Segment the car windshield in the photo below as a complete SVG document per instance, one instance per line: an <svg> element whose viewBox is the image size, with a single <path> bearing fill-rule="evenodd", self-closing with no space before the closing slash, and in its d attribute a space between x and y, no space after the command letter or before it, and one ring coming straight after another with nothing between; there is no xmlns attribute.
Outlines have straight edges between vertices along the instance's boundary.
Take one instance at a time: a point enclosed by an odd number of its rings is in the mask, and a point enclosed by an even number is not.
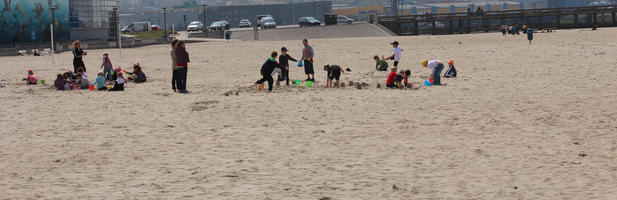
<svg viewBox="0 0 617 200"><path fill-rule="evenodd" d="M201 23L199 22L191 22L190 25L198 25Z"/></svg>
<svg viewBox="0 0 617 200"><path fill-rule="evenodd" d="M222 25L222 22L213 22L212 25L214 26L218 25Z"/></svg>
<svg viewBox="0 0 617 200"><path fill-rule="evenodd" d="M264 18L263 21L266 22L273 22L275 21L271 18Z"/></svg>
<svg viewBox="0 0 617 200"><path fill-rule="evenodd" d="M312 17L307 17L306 19L309 21L315 21L317 20Z"/></svg>

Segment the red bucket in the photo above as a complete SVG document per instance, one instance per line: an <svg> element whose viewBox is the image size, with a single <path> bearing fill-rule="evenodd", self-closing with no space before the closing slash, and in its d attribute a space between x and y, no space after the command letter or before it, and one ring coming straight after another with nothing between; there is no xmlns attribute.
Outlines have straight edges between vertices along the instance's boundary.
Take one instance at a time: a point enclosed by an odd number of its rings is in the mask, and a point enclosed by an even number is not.
<svg viewBox="0 0 617 200"><path fill-rule="evenodd" d="M95 90L95 86L93 85L89 85L89 89L90 91L94 91Z"/></svg>

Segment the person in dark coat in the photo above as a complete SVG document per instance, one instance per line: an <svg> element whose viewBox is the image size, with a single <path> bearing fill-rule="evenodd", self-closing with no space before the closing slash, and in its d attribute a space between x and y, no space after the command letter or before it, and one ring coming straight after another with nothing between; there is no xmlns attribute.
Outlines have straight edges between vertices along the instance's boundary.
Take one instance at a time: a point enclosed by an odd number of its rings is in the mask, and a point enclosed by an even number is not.
<svg viewBox="0 0 617 200"><path fill-rule="evenodd" d="M185 42L183 41L179 41L176 50L176 78L177 88L180 93L189 93L186 89L187 77L188 63L190 63L189 55L187 51L186 52Z"/></svg>
<svg viewBox="0 0 617 200"><path fill-rule="evenodd" d="M264 77L256 82L257 86L258 85L263 83L267 81L268 83L268 90L272 92L273 86L273 82L272 73L274 69L278 67L278 63L276 62L276 58L279 54L275 51L271 53L271 57L263 64L261 70L261 75Z"/></svg>
<svg viewBox="0 0 617 200"><path fill-rule="evenodd" d="M87 52L83 51L83 50L80 46L80 42L81 41L77 40L73 42L74 50L73 49L74 61L73 59L74 72L78 72L77 71L80 67L84 69L84 72L86 72L86 68L84 63L83 60L83 56L87 56Z"/></svg>
<svg viewBox="0 0 617 200"><path fill-rule="evenodd" d="M133 75L132 80L133 82L138 83L142 83L146 82L147 78L140 65L140 63L135 63L133 67L134 68L133 72L127 72L128 74Z"/></svg>

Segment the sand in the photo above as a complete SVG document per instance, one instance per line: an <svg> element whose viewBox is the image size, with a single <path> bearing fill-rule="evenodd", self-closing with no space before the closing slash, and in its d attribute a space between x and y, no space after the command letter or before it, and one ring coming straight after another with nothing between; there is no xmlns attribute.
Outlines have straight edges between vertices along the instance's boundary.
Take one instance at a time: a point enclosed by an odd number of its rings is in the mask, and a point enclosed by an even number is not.
<svg viewBox="0 0 617 200"><path fill-rule="evenodd" d="M317 88L278 87L271 93L256 90L251 84L260 78L259 68L272 51L286 45L293 57L300 57L301 41L219 42L193 43L188 45L191 61L188 82L189 95L173 93L170 88L171 71L167 44L123 50L121 59L118 50L109 50L113 64L124 66L140 61L149 78L146 84L128 84L125 92L56 91L45 86L25 86L21 81L29 68L50 84L57 73L71 68L72 56L69 51L56 56L56 64L50 64L49 57L0 57L0 84L8 85L0 90L0 199L319 199L325 197L338 199L617 199L617 125L616 54L615 27L596 30L560 30L554 33L536 34L534 44L528 45L525 36L502 36L498 33L437 36L355 38L310 40L316 52L316 65L339 64L354 71L341 75L344 81L364 82L371 85L360 90L349 86L342 89L325 89L325 72L317 70ZM412 82L420 83L431 72L418 66L422 58L455 59L460 78L443 80L448 86L416 86L416 90L397 90L377 89L376 84L385 82L386 72L374 72L373 54L386 55L392 51L389 42L397 39L405 50L401 66L412 71ZM85 60L90 76L94 76L104 50L85 50L90 53ZM302 68L292 67L291 79L303 79ZM225 96L229 90L240 94Z"/></svg>

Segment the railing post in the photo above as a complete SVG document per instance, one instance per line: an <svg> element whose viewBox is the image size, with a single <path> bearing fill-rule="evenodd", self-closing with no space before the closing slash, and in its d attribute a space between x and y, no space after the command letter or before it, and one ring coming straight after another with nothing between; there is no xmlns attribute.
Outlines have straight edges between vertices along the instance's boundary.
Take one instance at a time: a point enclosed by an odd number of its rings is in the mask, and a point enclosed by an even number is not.
<svg viewBox="0 0 617 200"><path fill-rule="evenodd" d="M597 18L597 7L594 7L593 10L593 14L592 18L593 24L592 22L593 29L596 29L598 25Z"/></svg>
<svg viewBox="0 0 617 200"><path fill-rule="evenodd" d="M450 18L449 23L449 34L453 34L453 22Z"/></svg>
<svg viewBox="0 0 617 200"><path fill-rule="evenodd" d="M419 35L418 25L418 21L416 20L415 19L414 26L414 31L415 35Z"/></svg>
<svg viewBox="0 0 617 200"><path fill-rule="evenodd" d="M543 28L542 23L542 11L540 10L538 10L538 20L537 24L538 22L538 27Z"/></svg>
<svg viewBox="0 0 617 200"><path fill-rule="evenodd" d="M616 25L617 25L617 19L615 17L615 10L617 10L617 7L613 7L613 12L611 12L611 17L613 20L613 26Z"/></svg>
<svg viewBox="0 0 617 200"><path fill-rule="evenodd" d="M460 18L458 21L458 32L462 34L464 33L463 26L463 22Z"/></svg>
<svg viewBox="0 0 617 200"><path fill-rule="evenodd" d="M467 19L466 30L467 28L466 32L468 33L471 33L471 17L469 12L467 15Z"/></svg>
<svg viewBox="0 0 617 200"><path fill-rule="evenodd" d="M520 17L520 23L518 24L525 24L524 17L525 13L524 15L525 11L521 10Z"/></svg>
<svg viewBox="0 0 617 200"><path fill-rule="evenodd" d="M557 13L556 18L557 22L556 26L558 27L556 28L561 28L561 20L560 19L561 13L559 13L561 12Z"/></svg>
<svg viewBox="0 0 617 200"><path fill-rule="evenodd" d="M574 28L577 28L578 26L578 12L575 11L574 14L574 25L573 23Z"/></svg>
<svg viewBox="0 0 617 200"><path fill-rule="evenodd" d="M432 19L432 34L435 35L436 35L437 31L436 33L436 23L435 19Z"/></svg>

